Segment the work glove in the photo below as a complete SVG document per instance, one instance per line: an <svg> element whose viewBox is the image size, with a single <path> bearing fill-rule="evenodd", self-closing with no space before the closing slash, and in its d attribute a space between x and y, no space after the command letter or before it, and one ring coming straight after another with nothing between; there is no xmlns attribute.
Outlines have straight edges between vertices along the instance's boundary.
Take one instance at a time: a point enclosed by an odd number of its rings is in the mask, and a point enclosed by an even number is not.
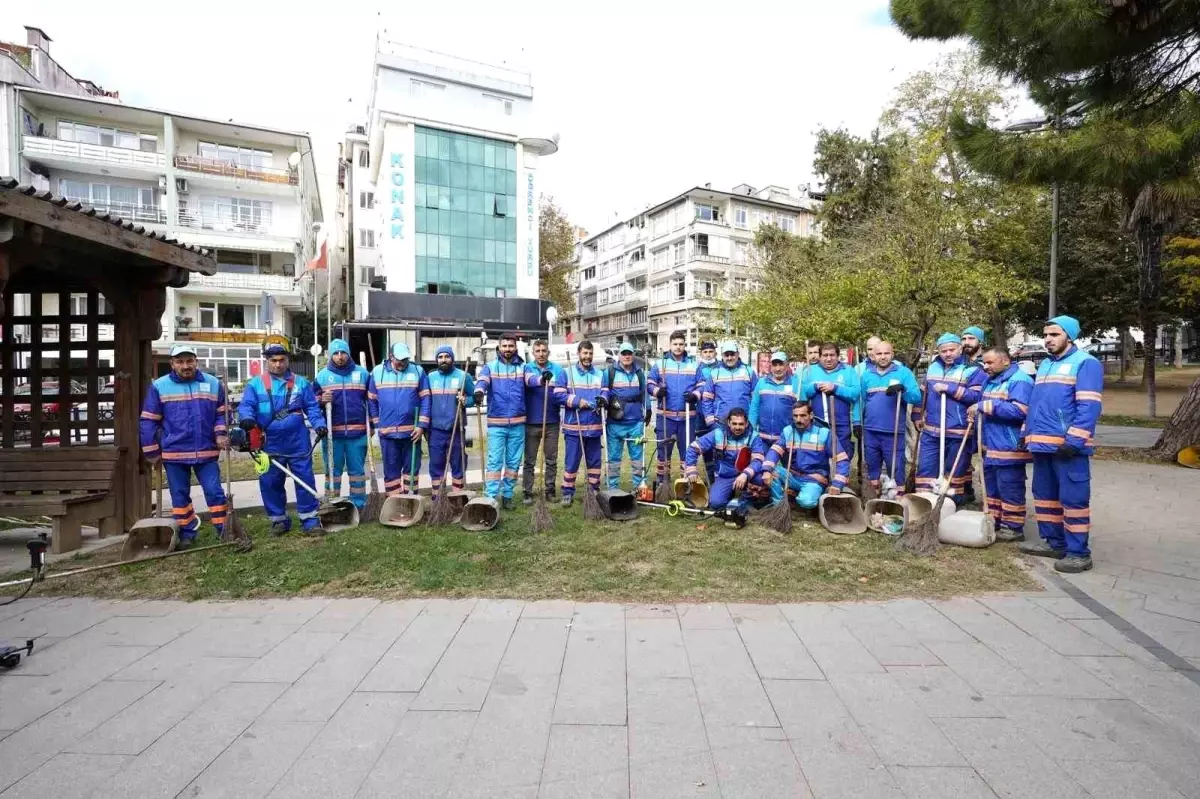
<svg viewBox="0 0 1200 799"><path fill-rule="evenodd" d="M903 385L899 383L895 383L887 386L885 392L887 396L894 396L903 392Z"/></svg>
<svg viewBox="0 0 1200 799"><path fill-rule="evenodd" d="M655 392L655 398L662 400L666 399L668 394L666 386L659 386Z"/></svg>
<svg viewBox="0 0 1200 799"><path fill-rule="evenodd" d="M243 430L249 432L255 429L259 426L255 419L251 418L244 418L239 421L239 427Z"/></svg>
<svg viewBox="0 0 1200 799"><path fill-rule="evenodd" d="M540 381L541 385L545 386L551 383L554 378L553 373L549 370L545 370L541 372Z"/></svg>
<svg viewBox="0 0 1200 799"><path fill-rule="evenodd" d="M690 408L695 408L698 403L698 399L696 398L694 394L689 393L686 398L686 403Z"/></svg>
<svg viewBox="0 0 1200 799"><path fill-rule="evenodd" d="M931 388L934 393L941 394L946 394L949 388L946 384L942 383L935 383Z"/></svg>
<svg viewBox="0 0 1200 799"><path fill-rule="evenodd" d="M653 412L648 406L645 410L644 420L644 424L648 425L651 423L653 416Z"/></svg>
<svg viewBox="0 0 1200 799"><path fill-rule="evenodd" d="M1025 436L1018 437L1017 446L1017 451L1027 451L1027 440Z"/></svg>
<svg viewBox="0 0 1200 799"><path fill-rule="evenodd" d="M1082 453L1079 448L1069 443L1065 443L1056 451L1055 456L1056 458L1066 460L1077 456Z"/></svg>
<svg viewBox="0 0 1200 799"><path fill-rule="evenodd" d="M477 390L473 392L473 397L475 405L478 406L482 404L484 400L484 392L481 390Z"/></svg>
<svg viewBox="0 0 1200 799"><path fill-rule="evenodd" d="M608 402L606 398L602 396L599 396L594 403L596 408L603 410L608 407Z"/></svg>
<svg viewBox="0 0 1200 799"><path fill-rule="evenodd" d="M321 427L316 429L316 436L317 440L323 440L327 438L329 432L327 427Z"/></svg>

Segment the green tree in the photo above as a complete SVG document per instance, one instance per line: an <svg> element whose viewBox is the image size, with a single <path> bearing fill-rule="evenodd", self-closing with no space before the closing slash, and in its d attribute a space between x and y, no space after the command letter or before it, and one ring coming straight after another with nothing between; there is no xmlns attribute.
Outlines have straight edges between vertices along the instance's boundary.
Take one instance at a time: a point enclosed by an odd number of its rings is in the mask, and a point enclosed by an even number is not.
<svg viewBox="0 0 1200 799"><path fill-rule="evenodd" d="M818 131L813 165L814 173L821 177L826 198L818 213L823 235L835 238L845 235L849 227L886 207L894 193L894 180L903 144L900 136L883 136L877 127L868 138L858 137L843 129Z"/></svg>
<svg viewBox="0 0 1200 799"><path fill-rule="evenodd" d="M543 196L540 203L539 222L539 297L553 303L557 308L561 317L566 317L574 311L575 301L569 278L575 265L575 229L562 209L548 196Z"/></svg>

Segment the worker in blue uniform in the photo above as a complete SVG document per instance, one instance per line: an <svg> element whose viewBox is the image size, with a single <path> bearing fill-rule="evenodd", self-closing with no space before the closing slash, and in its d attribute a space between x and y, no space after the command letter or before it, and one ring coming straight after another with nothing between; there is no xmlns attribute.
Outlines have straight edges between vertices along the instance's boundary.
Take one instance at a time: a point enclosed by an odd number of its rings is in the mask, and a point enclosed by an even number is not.
<svg viewBox="0 0 1200 799"><path fill-rule="evenodd" d="M982 367L982 359L984 347L986 343L986 333L981 327L972 325L964 329L961 334L961 340L964 359L968 362Z"/></svg>
<svg viewBox="0 0 1200 799"><path fill-rule="evenodd" d="M342 339L334 339L330 344L330 361L317 375L316 380L321 406L330 406L332 453L326 439L325 446L327 491L337 498L341 492L341 478L343 471L349 473L349 499L360 510L366 507L367 476L364 469L367 447L367 393L369 378L367 370L352 361L348 343Z"/></svg>
<svg viewBox="0 0 1200 799"><path fill-rule="evenodd" d="M228 507L220 476L219 453L229 445L225 419L227 398L220 380L201 371L197 365L195 348L191 344L181 343L172 346L170 353L171 372L150 383L142 408L139 424L140 444L144 456L150 464L162 459L171 499L172 514L179 530L172 549L181 550L191 548L201 525L191 501L191 477L193 472L202 488L210 514L210 519L219 537L223 532Z"/></svg>
<svg viewBox="0 0 1200 799"><path fill-rule="evenodd" d="M443 345L435 351L436 369L427 374L430 394L429 469L433 499L439 496L447 466L450 470L452 491L462 491L465 487L465 477L463 453L466 424L465 408L474 406L474 381L470 375L455 365L455 355L451 346Z"/></svg>
<svg viewBox="0 0 1200 799"><path fill-rule="evenodd" d="M637 487L643 479L644 428L652 419L652 412L646 389L647 381L644 370L635 364L633 346L626 342L619 347L617 364L608 366L606 381L609 387L607 415L607 483L610 490L619 489L621 465L624 453L628 451L633 488Z"/></svg>
<svg viewBox="0 0 1200 799"><path fill-rule="evenodd" d="M716 477L709 490L709 509L723 510L737 518L739 524L743 524L751 501L749 490L752 484L764 486L761 474L766 453L764 442L750 429L747 411L736 406L728 411L723 422L693 442L687 450L685 468L687 481L694 483L698 478L698 463L705 452L713 452L716 465ZM739 465L739 458L746 461L745 465Z"/></svg>
<svg viewBox="0 0 1200 799"><path fill-rule="evenodd" d="M385 494L394 495L416 492L418 485L422 454L421 443L430 425L430 396L428 376L420 366L411 362L411 352L407 344L398 341L391 347L389 358L372 370L368 388L368 403L372 424L379 438L383 465Z"/></svg>
<svg viewBox="0 0 1200 799"><path fill-rule="evenodd" d="M601 444L602 426L600 414L607 409L609 390L607 383L607 371L596 368L593 362L594 349L591 341L583 340L577 347L578 362L570 365L556 378L554 390L556 399L563 409L562 425L565 450L561 506L566 507L572 504L576 488L576 480L581 461L585 463L587 484L599 491L601 474Z"/></svg>
<svg viewBox="0 0 1200 799"><path fill-rule="evenodd" d="M524 505L532 505L534 501L534 486L536 463L544 439L543 468L544 498L554 500L558 460L561 408L554 393L554 382L563 371L561 367L549 359L549 345L547 341L538 339L532 345L533 360L528 364L531 374L527 376L525 392L526 410L526 422L523 475Z"/></svg>
<svg viewBox="0 0 1200 799"><path fill-rule="evenodd" d="M700 425L695 406L690 399L696 385L697 359L688 355L686 349L687 334L680 329L670 333L670 351L651 368L647 381L647 391L657 400L658 414L654 429L658 440L656 486L660 482L670 480L672 450L676 451L682 468L688 446L700 430Z"/></svg>
<svg viewBox="0 0 1200 799"><path fill-rule="evenodd" d="M863 413L863 438L864 460L870 484L879 492L881 475L886 467L887 474L895 476L897 493L903 493L906 466L905 437L909 415L921 402L922 394L913 372L906 366L894 360L894 347L890 341L878 341L874 347L874 359L862 371L861 390ZM895 452L895 464L891 461Z"/></svg>
<svg viewBox="0 0 1200 799"><path fill-rule="evenodd" d="M967 432L967 409L982 399L982 387L988 376L982 369L966 361L962 354L961 339L957 334L946 332L936 342L938 356L930 365L926 378L926 388L922 419L919 425L921 429L920 456L917 466L916 483L918 490L935 493L939 491L939 480L944 477L950 481L948 495L958 507L970 501L970 484L969 463L975 445L969 438L965 443L957 468L953 468L956 456ZM941 420L943 406L945 410L944 452L941 443ZM940 475L943 465L946 473Z"/></svg>
<svg viewBox="0 0 1200 799"><path fill-rule="evenodd" d="M274 343L263 350L267 370L265 374L253 377L247 382L238 411L240 427L248 432L260 428L265 437L264 452L287 468L300 480L315 490L315 484L308 427L314 429L319 440L329 435L326 422L312 384L304 376L295 375L290 369L290 353L282 346ZM259 479L260 492L273 536L283 535L291 530L291 521L287 513L286 474L273 465ZM324 534L318 515L319 499L304 488L294 485L297 509L302 531L309 536Z"/></svg>
<svg viewBox="0 0 1200 799"><path fill-rule="evenodd" d="M748 413L753 393L758 381L757 375L741 360L737 341L725 340L720 343L721 362L710 368L703 388L701 408L707 426L712 429L725 419L730 411L736 408Z"/></svg>
<svg viewBox="0 0 1200 799"><path fill-rule="evenodd" d="M1034 383L1011 359L1010 353L1005 348L997 347L982 352L981 365L989 377L983 388L982 401L968 409L968 415L982 425L984 475L988 505L1000 541L1023 541L1026 515L1026 467L1032 460L1031 454L1019 445L1022 427L1025 422Z"/></svg>
<svg viewBox="0 0 1200 799"><path fill-rule="evenodd" d="M524 359L518 354L515 335L506 332L499 337L496 357L479 367L473 395L477 407L482 406L486 397L487 417L487 461L485 469L484 492L486 497L500 500L502 508L508 510L514 508L514 493L525 445L526 402L525 393L530 372Z"/></svg>
<svg viewBox="0 0 1200 799"><path fill-rule="evenodd" d="M769 375L758 379L752 394L748 413L751 426L768 447L775 443L783 429L790 423L792 408L799 396L799 381L790 371L787 355L782 351L776 351L771 356Z"/></svg>
<svg viewBox="0 0 1200 799"><path fill-rule="evenodd" d="M711 340L701 340L693 390L688 396L689 407L698 410L694 421L698 422L698 426L693 423L691 431L693 441L710 431L711 427L703 412L702 403L704 388L712 371L718 364L716 343ZM714 454L710 451L704 457L707 481L711 486L715 473Z"/></svg>
<svg viewBox="0 0 1200 799"><path fill-rule="evenodd" d="M1080 323L1073 317L1062 315L1048 321L1043 332L1043 342L1050 356L1039 364L1021 442L1033 455L1033 495L1040 540L1023 542L1019 547L1023 553L1058 559L1054 567L1060 572L1077 573L1093 568L1089 545L1090 523L1090 458L1094 451L1094 435L1102 404L1103 370L1099 362L1074 344L1080 333Z"/></svg>
<svg viewBox="0 0 1200 799"><path fill-rule="evenodd" d="M860 393L858 377L854 369L845 363L840 362L838 344L824 341L820 346L819 364L805 371L805 381L801 386L801 398L810 402L816 419L827 426L831 424L826 415L827 407L835 419L838 450L852 453L853 412L852 408Z"/></svg>
<svg viewBox="0 0 1200 799"><path fill-rule="evenodd" d="M816 508L823 493L838 494L847 487L850 470L850 455L841 449L837 450L832 479L830 473L830 461L834 460L833 437L829 428L816 421L809 401L800 400L792 408L792 423L783 429L779 438L766 453L763 469L763 480L769 486L773 503L784 501L785 493L794 494L796 503L801 509L810 510Z"/></svg>

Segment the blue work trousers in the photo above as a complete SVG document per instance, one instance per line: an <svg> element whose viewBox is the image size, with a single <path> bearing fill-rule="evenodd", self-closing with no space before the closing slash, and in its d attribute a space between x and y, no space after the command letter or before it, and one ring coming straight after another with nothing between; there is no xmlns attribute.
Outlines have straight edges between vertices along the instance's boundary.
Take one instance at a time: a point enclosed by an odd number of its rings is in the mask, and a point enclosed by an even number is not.
<svg viewBox="0 0 1200 799"><path fill-rule="evenodd" d="M824 492L828 481L823 475L803 476L791 473L787 481L787 489L790 493L795 494L795 501L798 506L804 509L811 509L817 507L820 498ZM785 482L782 478L783 470L777 470L776 475L770 486L772 502L777 503L784 499Z"/></svg>
<svg viewBox="0 0 1200 799"><path fill-rule="evenodd" d="M678 453L678 458L682 468L686 455L686 450L692 441L687 440L688 429L684 419L666 419L660 415L654 421L655 434L658 439L666 439L657 443L657 481L669 480L671 472L672 450ZM705 453L706 468L711 461L710 453ZM696 427L692 425L691 433L694 441Z"/></svg>
<svg viewBox="0 0 1200 799"><path fill-rule="evenodd" d="M272 455L270 459L283 465L309 487L294 485L298 515L305 529L318 525L317 512L319 500L309 489L315 490L315 480L311 455L290 458ZM260 492L268 519L273 523L281 525L286 530L292 526L286 510L287 499L286 490L287 475L273 464L270 469L259 477Z"/></svg>
<svg viewBox="0 0 1200 799"><path fill-rule="evenodd" d="M485 496L492 498L512 498L524 452L525 438L525 424L517 424L505 426L487 426L487 459L485 481Z"/></svg>
<svg viewBox="0 0 1200 799"><path fill-rule="evenodd" d="M352 503L361 510L366 506L367 478L365 472L365 463L367 447L367 435L348 438L332 438L332 465L326 460L326 491L334 497L341 497L342 472L349 472L349 497ZM328 458L328 445L325 450Z"/></svg>
<svg viewBox="0 0 1200 799"><path fill-rule="evenodd" d="M1032 490L1039 533L1051 547L1071 555L1090 556L1088 541L1090 530L1090 458L1084 454L1063 459L1047 453L1033 453L1033 481Z"/></svg>
<svg viewBox="0 0 1200 799"><path fill-rule="evenodd" d="M422 460L422 440L414 443L407 433L398 438L380 438L384 475L384 489L386 494L393 495L415 492L419 483L418 477L420 472Z"/></svg>
<svg viewBox="0 0 1200 799"><path fill-rule="evenodd" d="M644 426L641 419L635 421L611 423L607 424L607 481L609 489L614 490L619 488L621 461L626 447L630 458L632 482L634 489L641 482L644 472L643 456L644 450Z"/></svg>
<svg viewBox="0 0 1200 799"><path fill-rule="evenodd" d="M179 538L186 540L194 539L198 533L200 522L194 511L192 502L190 481L193 470L202 488L211 516L211 521L219 536L223 530L228 508L226 495L222 486L218 459L196 464L180 464L164 460L163 466L171 501L172 515L179 528ZM159 509L160 516L164 509Z"/></svg>
<svg viewBox="0 0 1200 799"><path fill-rule="evenodd" d="M868 479L878 493L881 475L886 467L886 473L896 481L898 493L902 494L906 475L905 431L901 429L897 434L863 429L863 442L865 462ZM892 462L893 446L895 450L895 463Z"/></svg>
<svg viewBox="0 0 1200 799"><path fill-rule="evenodd" d="M991 513L996 529L1007 528L1023 533L1026 519L1026 465L1022 463L1017 465L996 466L984 465L984 476L988 499L988 509Z"/></svg>
<svg viewBox="0 0 1200 799"><path fill-rule="evenodd" d="M586 475L588 484L599 490L601 467L601 441L598 435L583 438L582 443L577 433L571 432L564 434L565 446L565 453L562 492L564 497L573 496L575 492L576 478L581 461L586 459Z"/></svg>
<svg viewBox="0 0 1200 799"><path fill-rule="evenodd" d="M451 445L452 430L441 430L434 428L429 433L430 443L429 470L432 486L432 495L436 499L441 489L448 462L451 476L451 491L461 491L465 486L463 451L463 440L466 432L461 428L453 434L453 441Z"/></svg>

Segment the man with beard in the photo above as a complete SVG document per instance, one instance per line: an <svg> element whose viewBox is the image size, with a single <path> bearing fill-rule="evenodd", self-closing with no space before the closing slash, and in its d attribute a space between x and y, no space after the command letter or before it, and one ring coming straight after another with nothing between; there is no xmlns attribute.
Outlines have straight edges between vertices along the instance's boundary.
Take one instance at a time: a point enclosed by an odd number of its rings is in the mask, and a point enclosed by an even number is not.
<svg viewBox="0 0 1200 799"><path fill-rule="evenodd" d="M983 388L982 401L968 409L968 416L977 418L977 424L983 424L983 469L988 498L988 508L994 521L998 541L1024 541L1026 506L1026 466L1032 459L1030 453L1020 447L1021 428L1025 422L1034 381L1013 363L1007 350L997 347L985 351L982 355L982 367L989 377Z"/></svg>
<svg viewBox="0 0 1200 799"><path fill-rule="evenodd" d="M741 409L744 414L751 403L751 399L758 381L757 375L741 360L737 343L732 340L723 340L720 345L722 361L710 369L703 390L701 408L706 423L711 430L734 409Z"/></svg>
<svg viewBox="0 0 1200 799"><path fill-rule="evenodd" d="M389 358L372 371L368 389L368 402L373 425L380 441L386 493L392 495L416 492L421 466L421 442L430 424L430 393L427 375L420 366L411 362L411 353L407 344L399 342L392 346Z"/></svg>
<svg viewBox="0 0 1200 799"><path fill-rule="evenodd" d="M659 440L656 482L669 480L673 446L677 452L682 466L690 440L686 440L689 433L695 438L700 428L695 408L690 399L694 390L698 365L697 360L687 354L685 331L677 330L670 334L670 352L651 368L647 381L648 392L659 401L659 417L655 426L655 435Z"/></svg>
<svg viewBox="0 0 1200 799"><path fill-rule="evenodd" d="M531 505L534 500L534 471L544 432L545 445L543 474L545 499L554 499L557 470L558 442L561 409L554 392L553 383L562 372L562 368L549 360L549 346L547 341L539 339L533 342L532 350L533 358L526 380L525 398L527 413L524 452L523 488L524 492L523 505ZM547 399L546 384L551 386Z"/></svg>
<svg viewBox="0 0 1200 799"><path fill-rule="evenodd" d="M697 419L699 426L693 425L692 430L693 440L707 433L711 428L702 411L702 395L712 369L718 365L716 354L716 343L710 340L703 340L700 345L700 352L698 360L694 383L695 389L687 396L690 407L700 409ZM711 452L705 454L705 469L709 484L711 485L715 471L713 456Z"/></svg>
<svg viewBox="0 0 1200 799"><path fill-rule="evenodd" d="M211 515L211 522L220 537L227 513L227 500L220 480L219 451L229 446L225 422L226 398L222 384L216 377L202 373L197 366L195 349L189 343L173 345L170 351L171 372L153 381L147 389L139 424L140 443L144 457L152 464L162 459L171 499L173 517L178 526L178 535L171 548L178 550L187 549L193 545L200 525L191 501L191 476L193 471L203 490Z"/></svg>
<svg viewBox="0 0 1200 799"><path fill-rule="evenodd" d="M455 355L451 346L443 345L435 353L436 369L427 375L430 393L429 470L433 500L438 498L448 464L451 474L451 486L453 491L461 491L465 486L464 462L463 455L466 424L465 408L474 406L474 381L470 375L455 366ZM459 425L455 429L455 419Z"/></svg>
<svg viewBox="0 0 1200 799"><path fill-rule="evenodd" d="M986 342L986 335L982 328L975 326L969 326L961 334L963 356L967 362L982 366L982 354L983 346Z"/></svg>
<svg viewBox="0 0 1200 799"><path fill-rule="evenodd" d="M581 461L585 462L587 484L599 491L602 458L601 445L602 425L600 415L607 408L609 389L607 382L607 372L596 368L593 363L594 348L590 341L584 340L577 347L578 362L570 366L557 377L554 392L558 401L564 408L562 426L565 444L565 457L561 504L564 508L572 504L575 492L577 474Z"/></svg>
<svg viewBox="0 0 1200 799"><path fill-rule="evenodd" d="M344 470L349 473L349 499L360 511L367 506L365 460L368 443L366 426L369 373L351 360L349 345L344 339L334 339L330 344L330 362L317 374L316 383L320 391L319 400L322 406L329 406L331 421L332 454L327 439L325 445L327 490L336 497L341 494L341 476Z"/></svg>
<svg viewBox="0 0 1200 799"><path fill-rule="evenodd" d="M728 411L723 424L716 425L710 432L699 438L689 446L686 457L686 477L690 484L698 480L697 463L705 452L713 452L717 465L717 474L711 485L709 497L709 509L726 511L726 523L743 527L750 500L748 489L753 482L763 486L761 475L766 449L761 439L750 429L745 409L736 407ZM739 457L746 461L745 465L739 464Z"/></svg>
<svg viewBox="0 0 1200 799"><path fill-rule="evenodd" d="M791 410L792 422L782 432L779 438L766 454L763 469L763 482L769 485L773 502L785 501L787 492L794 492L796 504L807 511L817 507L820 497L827 490L832 495L838 495L848 484L850 461L849 454L843 451L837 453L834 475L830 475L829 464L833 454L833 438L828 427L815 423L812 409L808 401L800 400ZM790 474L783 474L790 463Z"/></svg>
<svg viewBox="0 0 1200 799"><path fill-rule="evenodd" d="M789 374L789 367L786 353L782 351L772 353L769 374L758 380L752 395L749 411L750 424L767 446L774 444L782 431L791 421L791 410L797 399L798 385L793 375Z"/></svg>
<svg viewBox="0 0 1200 799"><path fill-rule="evenodd" d="M838 448L840 452L852 453L851 443L852 427L852 406L860 394L859 381L854 369L839 361L839 346L832 342L825 342L820 345L819 363L806 371L807 384L802 384L800 396L811 404L817 419L827 426L831 423L826 410L834 415Z"/></svg>
<svg viewBox="0 0 1200 799"><path fill-rule="evenodd" d="M485 479L485 497L500 499L502 508L508 510L514 507L513 495L524 449L526 413L525 396L527 373L527 365L517 352L515 335L506 332L499 339L496 358L480 367L473 393L476 406L481 406L487 397L487 459Z"/></svg>
<svg viewBox="0 0 1200 799"><path fill-rule="evenodd" d="M863 428L863 455L869 481L878 492L886 460L887 473L895 476L898 491L902 493L906 466L905 439L908 414L904 405L914 408L921 402L921 391L911 370L894 360L894 349L891 342L881 341L875 345L873 363L867 365L862 374L861 394L864 411ZM901 406L897 415L897 403ZM892 463L893 451L896 462Z"/></svg>
<svg viewBox="0 0 1200 799"><path fill-rule="evenodd" d="M922 491L936 493L940 490L939 479L944 477L950 481L948 495L958 507L968 502L970 485L969 462L974 442L967 440L957 469L952 469L959 447L967 433L967 408L980 401L986 376L982 369L968 363L962 355L961 340L958 335L946 332L937 341L937 357L930 365L926 378L925 404L921 426L920 460L917 465L917 488ZM943 407L945 422L944 436L941 425ZM940 474L943 464L948 473Z"/></svg>

